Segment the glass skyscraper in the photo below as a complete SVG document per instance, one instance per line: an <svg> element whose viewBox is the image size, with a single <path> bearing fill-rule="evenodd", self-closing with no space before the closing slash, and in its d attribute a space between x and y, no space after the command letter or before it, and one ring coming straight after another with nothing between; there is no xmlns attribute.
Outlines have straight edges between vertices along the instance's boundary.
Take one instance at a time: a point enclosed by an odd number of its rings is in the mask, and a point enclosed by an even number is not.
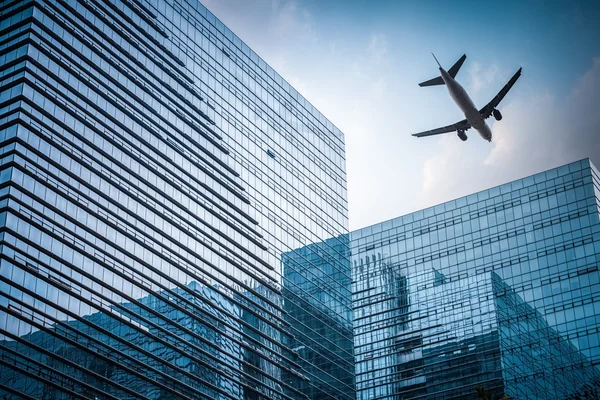
<svg viewBox="0 0 600 400"><path fill-rule="evenodd" d="M344 142L343 134L196 0L1 0L0 5L0 252L0 397L46 398L209 399L354 399L354 368Z"/></svg>
<svg viewBox="0 0 600 400"><path fill-rule="evenodd" d="M501 398L505 395L512 399L597 399L600 394L600 175L588 159L573 163L350 233L352 266L357 399L454 399Z"/></svg>

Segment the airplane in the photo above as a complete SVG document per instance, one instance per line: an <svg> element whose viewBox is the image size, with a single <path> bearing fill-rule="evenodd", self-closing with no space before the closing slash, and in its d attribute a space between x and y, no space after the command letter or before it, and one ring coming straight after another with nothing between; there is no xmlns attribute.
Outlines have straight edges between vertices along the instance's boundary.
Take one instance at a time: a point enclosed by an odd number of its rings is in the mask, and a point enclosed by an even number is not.
<svg viewBox="0 0 600 400"><path fill-rule="evenodd" d="M418 84L422 87L440 85L446 85L450 95L454 101L463 112L466 118L454 124L439 128L414 134L411 136L422 137L436 135L445 133L456 132L458 137L463 141L467 141L467 136L465 132L472 127L479 133L481 137L489 142L492 140L492 131L484 120L493 115L498 122L502 119L502 114L496 108L521 75L522 68L521 67L502 89L486 106L478 111L473 102L463 87L454 79L466 58L465 54L447 71L443 69L434 54L432 54L439 67L440 76Z"/></svg>

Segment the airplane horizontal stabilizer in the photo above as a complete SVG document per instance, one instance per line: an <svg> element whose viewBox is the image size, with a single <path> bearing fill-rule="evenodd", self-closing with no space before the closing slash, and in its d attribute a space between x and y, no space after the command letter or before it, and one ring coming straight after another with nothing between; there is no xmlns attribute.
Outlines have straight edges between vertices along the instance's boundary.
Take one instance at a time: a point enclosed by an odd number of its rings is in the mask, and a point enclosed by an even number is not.
<svg viewBox="0 0 600 400"><path fill-rule="evenodd" d="M437 77L424 82L420 83L419 84L420 87L431 86L439 85L443 85L445 84L441 76L439 76Z"/></svg>

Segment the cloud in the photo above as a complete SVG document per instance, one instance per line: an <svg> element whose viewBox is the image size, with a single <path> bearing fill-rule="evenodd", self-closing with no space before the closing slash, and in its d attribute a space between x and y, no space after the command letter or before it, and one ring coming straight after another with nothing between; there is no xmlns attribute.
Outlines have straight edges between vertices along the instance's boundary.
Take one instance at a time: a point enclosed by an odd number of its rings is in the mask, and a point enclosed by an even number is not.
<svg viewBox="0 0 600 400"><path fill-rule="evenodd" d="M319 42L313 15L296 1L292 0L203 0L203 4L218 18L236 34L281 74L293 57L293 52L298 51L303 47L310 48ZM261 21L258 25L256 21Z"/></svg>
<svg viewBox="0 0 600 400"><path fill-rule="evenodd" d="M578 79L568 96L560 100L548 90L508 103L501 108L504 118L499 122L493 122L492 129L494 134L493 147L486 151L486 143L462 143L452 134L437 141L438 154L426 160L423 167L423 184L418 198L419 208L446 201L564 164L589 157L595 165L600 165L600 114L597 108L600 103L600 58L595 58L591 69ZM471 140L479 140L475 131L469 131ZM525 71L523 79L528 79Z"/></svg>
<svg viewBox="0 0 600 400"><path fill-rule="evenodd" d="M387 62L388 46L386 36L378 33L379 34L372 34L369 41L368 48L368 53L373 63L377 65L383 64Z"/></svg>
<svg viewBox="0 0 600 400"><path fill-rule="evenodd" d="M597 109L600 102L600 57L593 60L593 66L579 79L567 97L561 101L551 94L538 95L522 101L514 102L504 109L507 118L500 123L495 124L496 136L496 145L486 160L486 165L515 169L514 163L521 163L526 166L533 172L586 157L590 157L595 164L600 164L600 114Z"/></svg>
<svg viewBox="0 0 600 400"><path fill-rule="evenodd" d="M471 66L468 71L468 73L470 80L468 88L471 93L475 94L483 88L488 87L494 82L499 72L499 68L497 64L493 64L489 66L484 69L479 62L473 62Z"/></svg>
<svg viewBox="0 0 600 400"><path fill-rule="evenodd" d="M315 31L315 22L311 14L305 9L299 6L296 1L272 0L271 3L272 16L269 18L272 22L272 27L271 32L277 35L281 38L300 37L308 41L313 44L319 41Z"/></svg>

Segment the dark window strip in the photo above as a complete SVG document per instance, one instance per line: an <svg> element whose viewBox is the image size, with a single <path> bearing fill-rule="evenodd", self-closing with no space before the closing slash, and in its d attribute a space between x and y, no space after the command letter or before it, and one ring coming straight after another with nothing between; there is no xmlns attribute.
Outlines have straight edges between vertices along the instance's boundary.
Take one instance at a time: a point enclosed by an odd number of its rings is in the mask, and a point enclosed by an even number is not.
<svg viewBox="0 0 600 400"><path fill-rule="evenodd" d="M0 390L5 391L14 395L18 398L22 398L26 400L38 400L22 392L20 392L10 387L3 385L5 384L0 383ZM6 334L5 330L4 332L3 330L4 334Z"/></svg>
<svg viewBox="0 0 600 400"><path fill-rule="evenodd" d="M209 353L207 350L188 342L183 341L179 338L180 343L171 343L166 340L161 338L159 334L151 334L115 314L108 313L96 303L65 287L56 285L56 283L39 273L29 270L27 272L51 285L58 287L61 291L67 291L69 295L76 298L83 303L98 311L95 312L103 313L119 323L123 324L154 341L160 342L166 348L170 349L174 352L178 352L182 357L186 357L191 359L202 367L229 378L227 371L212 365L195 355L189 353L187 349L183 349L178 345L186 346L193 349L205 357L210 358L215 362L230 368L234 371L244 375L243 378L268 388L264 383L239 369L228 364L217 356ZM89 288L84 288L91 293L100 298L102 303L109 304L126 312L120 312L122 315L131 314L130 310L116 302L109 299L105 296L101 295ZM167 329L163 328L141 316L137 316L137 319L143 320L145 324L151 325L154 329L162 331L165 337L171 337ZM141 347L130 344L127 340L116 335L110 334L112 338L119 341L135 350L140 351ZM172 369L182 369L178 372L188 372L179 367L164 360L158 356L154 355L155 359L165 365L169 365ZM92 323L85 324L105 334L111 332L102 327ZM252 365L238 358L238 362L248 367L253 367L258 372L262 372ZM83 323L84 317L76 316L76 320ZM206 381L199 378L202 383L208 386ZM241 382L244 381L239 377L234 377ZM268 374L264 374L266 378L270 378ZM52 307L57 308L55 304L51 304ZM72 317L78 314L71 313ZM206 338L205 343L210 342ZM278 381L277 383L281 384L284 382ZM233 357L230 353L226 355ZM20 266L16 262L14 265ZM83 287L81 283L77 284ZM221 352L225 351L221 348ZM248 385L240 383L244 386Z"/></svg>
<svg viewBox="0 0 600 400"><path fill-rule="evenodd" d="M100 86L113 95L147 119L151 121L151 117L132 103L127 100L115 90L103 83L99 78L92 77L95 82ZM207 169L192 160L184 154L185 158L227 189L233 194L246 203L250 203L248 199L229 187L228 183L224 182ZM80 82L89 85L80 73L71 69L71 67L45 49L35 46L37 50L41 52L54 62L65 69L72 72L78 78ZM187 171L179 167L158 151L156 152L181 172L218 197L224 202L237 209L237 207L210 188L202 183ZM72 89L70 84L66 82L32 58L28 58L30 62L46 74L54 79L68 89L77 95L78 91ZM138 117L125 109L120 111L122 111L149 131L155 131ZM111 97L105 96L103 92L95 92L118 109L122 108L120 104L116 103ZM176 139L167 136L167 141L161 138L163 142L170 144L168 140L174 140L182 147L193 153L184 143ZM53 50L61 54L63 57L68 58L62 51L49 44L47 46L52 46ZM127 92L128 90L115 80L114 84ZM229 181L242 190L245 190L242 186L233 181ZM143 100L138 98L137 101L144 104ZM159 116L160 120L167 120ZM38 40L46 42L42 38ZM136 96L129 92L132 97ZM201 158L205 163L206 159ZM178 153L183 153L179 149ZM54 90L59 91L56 87ZM45 81L42 77L41 80ZM183 136L187 138L185 134ZM176 148L178 147L170 146Z"/></svg>
<svg viewBox="0 0 600 400"><path fill-rule="evenodd" d="M40 330L83 350L90 353L94 356L102 359L151 384L156 385L176 396L182 398L188 398L172 388L171 384L180 384L185 386L195 392L196 390L161 371L121 351L111 347L88 335L80 331L74 332L90 341L85 347L77 341L70 338L66 335L59 334L57 329L49 329L31 319L25 317L19 313L6 308L0 305L0 308ZM75 319L93 328L94 324L84 319L81 319L59 305L52 303L48 300L32 291L10 281L2 276L0 276L0 280L35 298L40 301L65 314L70 315ZM54 322L56 326L61 326L67 332L75 330L64 322L53 317L40 310L30 308L30 306L16 298L0 290L3 295L21 306L31 310L37 314L41 315L45 318ZM141 372L114 359L115 356L125 359L140 367ZM148 370L163 378L164 383L150 379L148 376ZM98 349L103 349L110 357L97 351L92 348L91 343L94 343ZM152 358L158 357L142 349L139 351ZM117 336L107 332L108 336ZM202 379L195 376L191 376L195 379Z"/></svg>
<svg viewBox="0 0 600 400"><path fill-rule="evenodd" d="M21 368L14 365L14 364L4 360L3 358L0 358L0 364L1 364L22 374L41 382L46 385L52 386L62 392L66 393L75 399L79 399L88 400L79 394L54 382L43 377L36 373L30 371L26 368ZM5 307L0 306L0 310Z"/></svg>
<svg viewBox="0 0 600 400"><path fill-rule="evenodd" d="M164 84L164 80L159 77L144 64L139 60L135 58L111 37L104 33L101 29L94 25L68 4L63 2L61 5L85 23L87 27L112 46L123 54L123 57L108 48L106 44L101 41L96 40L94 44L104 52L95 53L104 59L125 75L131 78L132 82L136 82L139 80L148 85L165 97L179 108L180 104L174 100L172 96L156 84L150 81L142 74L135 70L131 72L114 63L110 57L114 58L124 65L130 65L132 63L157 81ZM173 89L170 85L166 85L169 92L201 116L206 116L203 112L180 92ZM82 32L87 31L78 22L74 20L57 7L48 3L46 6L46 11L51 9ZM217 133L210 127L199 120L195 119L197 122L218 139L222 140L222 136ZM76 31L72 31L72 35L78 35L79 40L85 38L83 42L91 42L92 38L96 39L93 35L83 36ZM153 97L154 93L143 85L137 85L146 92ZM66 29L63 22L56 18L52 18L55 23ZM196 92L196 96L200 102L202 99ZM122 58L127 57L129 62ZM111 56L106 57L105 52ZM94 63L89 65L95 67ZM156 101L161 101L157 97Z"/></svg>
<svg viewBox="0 0 600 400"><path fill-rule="evenodd" d="M9 353L11 353L17 357L24 360L28 363L35 366L40 371L54 378L52 375L57 376L65 380L68 385L73 387L77 386L86 389L86 393L92 393L95 395L105 396L111 399L118 400L118 398L96 387L62 372L48 365L35 360L21 353L6 347L0 344L1 353L3 353L3 357ZM29 370L29 365L25 368ZM13 365L14 369L17 366ZM42 378L41 374L39 378ZM69 361L64 359L62 360Z"/></svg>
<svg viewBox="0 0 600 400"><path fill-rule="evenodd" d="M158 318L175 327L184 331L191 336L214 348L219 352L225 352L221 347L189 329L183 326L176 321L168 319L165 315L134 298L124 293L117 291L110 285L98 278L71 264L67 265L64 261L55 257L55 259L106 289L126 299L129 303L133 304ZM204 319L200 319L195 315L185 312L187 316L200 322L206 327L217 333L222 334L238 346L247 350L253 351L256 349L248 344L222 332L222 329L217 327L211 322ZM275 353L269 354L273 350L258 342L254 342L262 346L261 351L266 354L262 356L266 361L276 364L279 368L286 369L290 368L275 359L280 355ZM24 264L16 259L16 255L22 251L14 247L10 243L4 242L0 243L9 248L15 252L15 258L11 258L1 253L0 257L25 270L29 268L27 262ZM86 286L86 290L112 304L117 308L123 310L122 314L130 314L138 318L130 309L117 302L113 301L106 296ZM36 263L64 279L81 286L81 283L39 260L35 259ZM175 303L165 299L156 292L150 292L144 286L137 284L140 288L176 310ZM270 376L259 368L246 362L242 359L237 360L260 375ZM165 329L150 321L146 317L139 316L146 323L153 326L157 329L164 331ZM216 320L216 316L206 313L212 320ZM226 353L230 358L237 359L233 354ZM133 284L137 283L135 279L127 281ZM296 363L291 368L300 368ZM215 356L208 354L208 358L215 358ZM287 386L284 382L277 382L282 385ZM189 343L184 344L194 347L194 345ZM223 362L222 360L216 359L217 362ZM224 323L220 319L218 323ZM267 359L266 355L272 358ZM201 349L200 352L206 352ZM251 380L255 378L250 377Z"/></svg>
<svg viewBox="0 0 600 400"><path fill-rule="evenodd" d="M252 308L230 297L225 293L221 293L224 296L230 298L232 302L251 313L272 327L279 330L284 333L286 332L278 324L288 325L288 323L279 316L268 310L254 300L247 297L244 300L271 317L268 318L254 312ZM196 293L179 282L171 278L164 272L159 269L154 267L135 255L123 249L118 249L124 254L153 271L182 289L193 294ZM162 260L176 268L181 269L192 278L210 288L212 286L200 276L192 271L181 267L170 258L162 255L162 253L154 251ZM97 252L104 255L105 258L111 258L110 254L91 242L79 235L72 232L68 233L80 242L92 247ZM30 220L29 223L34 225L68 246L72 247L73 243L67 241L63 238L57 236L46 228L34 220ZM95 232L80 224L79 226L95 236L97 239L102 240ZM22 170L19 164L13 165L26 174L32 176L27 170ZM27 207L30 213L37 215L41 215L37 211ZM271 302L259 294L257 297L266 302ZM229 287L225 283L224 287ZM229 290L234 290L230 286ZM220 293L216 288L213 289Z"/></svg>
<svg viewBox="0 0 600 400"><path fill-rule="evenodd" d="M126 41L153 63L176 82L191 93L198 96L196 90L190 85L195 83L186 73L182 74L178 67L174 66L169 60L150 46L150 51L143 48L141 44L146 44L147 42L139 37L126 26L122 25L126 29L121 29L104 16L112 14L104 10L96 9L98 3L93 0L89 1L79 3L101 21L117 35ZM169 51L160 43L155 43L156 47L164 51ZM163 85L167 86L172 92L177 91L164 80ZM66 8L66 2L63 0L56 0ZM132 40L133 36L137 40ZM153 52L157 57L153 56ZM87 18L82 19L87 21Z"/></svg>
<svg viewBox="0 0 600 400"><path fill-rule="evenodd" d="M89 140L78 134L72 129L49 113L38 105L32 102L29 98L23 97L22 100L29 106L59 126L75 136L89 142ZM265 246L219 214L213 210L204 206L200 203L198 203L199 206L219 219L224 223L230 226L256 245L266 250ZM151 187L174 204L177 204L181 209L185 210L187 208L178 202L137 174L131 172L131 174L150 187ZM100 130L84 118L82 118L68 109L64 111L69 114L75 119L85 125L91 130L104 137ZM34 90L38 87L26 77L22 81L26 83ZM113 157L104 152L107 157L112 159ZM151 171L155 172L161 176L159 172L155 170ZM40 94L45 95L39 91L36 91ZM258 234L259 238L262 235ZM109 128L108 130L112 132Z"/></svg>
<svg viewBox="0 0 600 400"><path fill-rule="evenodd" d="M214 317L196 304L170 288L139 271L135 271L141 276L143 281L151 283L152 285L160 288L164 295L159 292L154 292L155 296L173 308L184 313L192 318L197 318L198 313L204 315L209 319ZM220 323L243 336L245 340L258 346L265 346L256 339L255 335L259 336L266 341L286 352L291 353L290 349L286 347L279 341L266 335L261 331L247 322L242 320L237 321L243 328L252 332L246 333L239 328L230 324L226 320L221 320ZM97 264L126 280L136 285L145 291L149 290L133 277L124 272L125 268L116 268L116 264L108 262L106 256L101 253L94 252L94 255L86 254L87 257ZM2 230L10 234L19 240L33 247L45 255L57 260L63 264L89 277L89 274L46 249L41 247L27 238L10 229L6 228ZM187 292L204 303L210 308L220 309L220 305L213 303L210 299L200 296L194 291L176 282L175 286ZM283 361L299 368L297 364L282 353L278 355ZM65 244L63 240L49 231L44 230L44 232ZM239 317L232 314L227 317L234 319ZM190 307L193 311L180 305L184 304ZM221 312L228 314L227 310L221 309ZM10 245L4 241L3 245ZM177 298L177 303L172 300ZM270 351L274 350L266 348Z"/></svg>

